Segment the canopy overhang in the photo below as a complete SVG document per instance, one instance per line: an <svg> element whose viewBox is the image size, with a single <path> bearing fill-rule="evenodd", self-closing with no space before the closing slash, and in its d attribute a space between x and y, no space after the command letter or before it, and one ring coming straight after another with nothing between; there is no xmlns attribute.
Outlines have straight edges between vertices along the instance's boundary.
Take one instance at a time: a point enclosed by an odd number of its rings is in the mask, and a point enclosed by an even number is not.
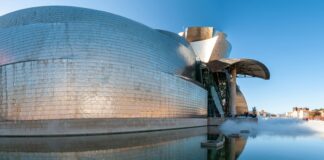
<svg viewBox="0 0 324 160"><path fill-rule="evenodd" d="M207 63L208 68L213 72L222 72L227 69L229 69L229 70L235 67L236 69L237 74L249 76L253 77L257 77L262 78L267 80L270 79L270 73L267 67L262 63L256 60L250 59L235 59L221 58L223 59L215 60L211 61Z"/></svg>

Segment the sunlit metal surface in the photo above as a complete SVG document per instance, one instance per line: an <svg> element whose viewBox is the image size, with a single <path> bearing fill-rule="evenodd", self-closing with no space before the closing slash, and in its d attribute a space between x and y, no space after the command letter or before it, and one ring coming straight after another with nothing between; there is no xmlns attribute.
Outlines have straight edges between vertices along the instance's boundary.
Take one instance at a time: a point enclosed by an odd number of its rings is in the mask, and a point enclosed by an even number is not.
<svg viewBox="0 0 324 160"><path fill-rule="evenodd" d="M185 33L185 35L184 35L187 40L187 41L192 42L204 40L212 38L214 33L214 28L212 27L202 27L198 26L200 27L190 27L186 28Z"/></svg>
<svg viewBox="0 0 324 160"><path fill-rule="evenodd" d="M226 35L222 32L216 32L216 35L218 38L213 49L211 56L209 60L210 61L217 60L223 58L227 58L231 55L230 54L232 47L230 43L226 40Z"/></svg>
<svg viewBox="0 0 324 160"><path fill-rule="evenodd" d="M128 19L110 13L74 7L41 7L27 9L7 14L0 18L0 119L7 120L73 119L98 118L132 118L207 117L207 91L199 86L176 75L190 78L194 77L195 53L182 37L175 38L165 33L153 29Z"/></svg>
<svg viewBox="0 0 324 160"><path fill-rule="evenodd" d="M207 63L209 60L212 54L213 49L218 38L218 36L205 40L198 41L192 42L191 41L191 45L193 49L202 62L203 62Z"/></svg>
<svg viewBox="0 0 324 160"><path fill-rule="evenodd" d="M231 46L229 42L226 39L226 35L222 32L217 31L215 28L211 27L188 27L185 33L184 34L180 34L178 35L183 35L190 43L197 56L198 57L199 57L202 62L207 63L213 60L217 60L223 58L228 58L231 50Z"/></svg>
<svg viewBox="0 0 324 160"><path fill-rule="evenodd" d="M239 87L237 87L236 92L236 111L238 115L240 115L244 114L248 112L248 106L245 98L242 92Z"/></svg>

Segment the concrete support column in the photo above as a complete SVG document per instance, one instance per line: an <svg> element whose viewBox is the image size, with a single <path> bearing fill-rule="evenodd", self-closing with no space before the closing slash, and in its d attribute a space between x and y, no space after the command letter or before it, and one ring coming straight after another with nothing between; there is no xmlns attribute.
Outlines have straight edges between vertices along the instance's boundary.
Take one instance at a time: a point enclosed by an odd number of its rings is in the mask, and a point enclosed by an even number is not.
<svg viewBox="0 0 324 160"><path fill-rule="evenodd" d="M235 65L233 69L232 67L231 73L230 86L230 102L229 104L230 108L230 112L232 116L235 116L236 114L236 81L237 71Z"/></svg>

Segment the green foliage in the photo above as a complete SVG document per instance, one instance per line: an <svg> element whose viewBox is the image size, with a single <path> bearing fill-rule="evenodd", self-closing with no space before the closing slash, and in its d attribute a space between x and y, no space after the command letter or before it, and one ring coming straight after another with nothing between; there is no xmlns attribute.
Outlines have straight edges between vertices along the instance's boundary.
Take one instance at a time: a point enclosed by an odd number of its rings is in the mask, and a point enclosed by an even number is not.
<svg viewBox="0 0 324 160"><path fill-rule="evenodd" d="M314 110L310 112L309 113L309 118L313 118L316 117L321 116L321 112L320 114L319 110Z"/></svg>

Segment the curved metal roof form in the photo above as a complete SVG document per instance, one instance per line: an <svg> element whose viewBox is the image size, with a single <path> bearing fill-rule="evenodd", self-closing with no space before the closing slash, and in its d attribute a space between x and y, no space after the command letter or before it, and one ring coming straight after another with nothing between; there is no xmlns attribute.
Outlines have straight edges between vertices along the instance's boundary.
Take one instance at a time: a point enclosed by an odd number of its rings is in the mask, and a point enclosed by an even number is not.
<svg viewBox="0 0 324 160"><path fill-rule="evenodd" d="M226 34L222 32L217 31L215 28L211 27L188 27L184 33L180 33L190 44L199 60L205 63L207 63L212 60L223 58L228 58L231 50L231 45L226 39Z"/></svg>
<svg viewBox="0 0 324 160"><path fill-rule="evenodd" d="M250 59L243 59L245 58L239 59L234 59L222 58L222 59L210 61L207 65L212 72L220 72L224 70L225 69L230 69L234 67L237 69L237 74L245 75L249 76L262 78L267 80L270 79L270 73L267 67L262 63L256 60Z"/></svg>
<svg viewBox="0 0 324 160"><path fill-rule="evenodd" d="M190 43L197 56L199 57L202 62L208 62L211 56L216 42L217 42L218 36L208 39L199 41L191 42Z"/></svg>

